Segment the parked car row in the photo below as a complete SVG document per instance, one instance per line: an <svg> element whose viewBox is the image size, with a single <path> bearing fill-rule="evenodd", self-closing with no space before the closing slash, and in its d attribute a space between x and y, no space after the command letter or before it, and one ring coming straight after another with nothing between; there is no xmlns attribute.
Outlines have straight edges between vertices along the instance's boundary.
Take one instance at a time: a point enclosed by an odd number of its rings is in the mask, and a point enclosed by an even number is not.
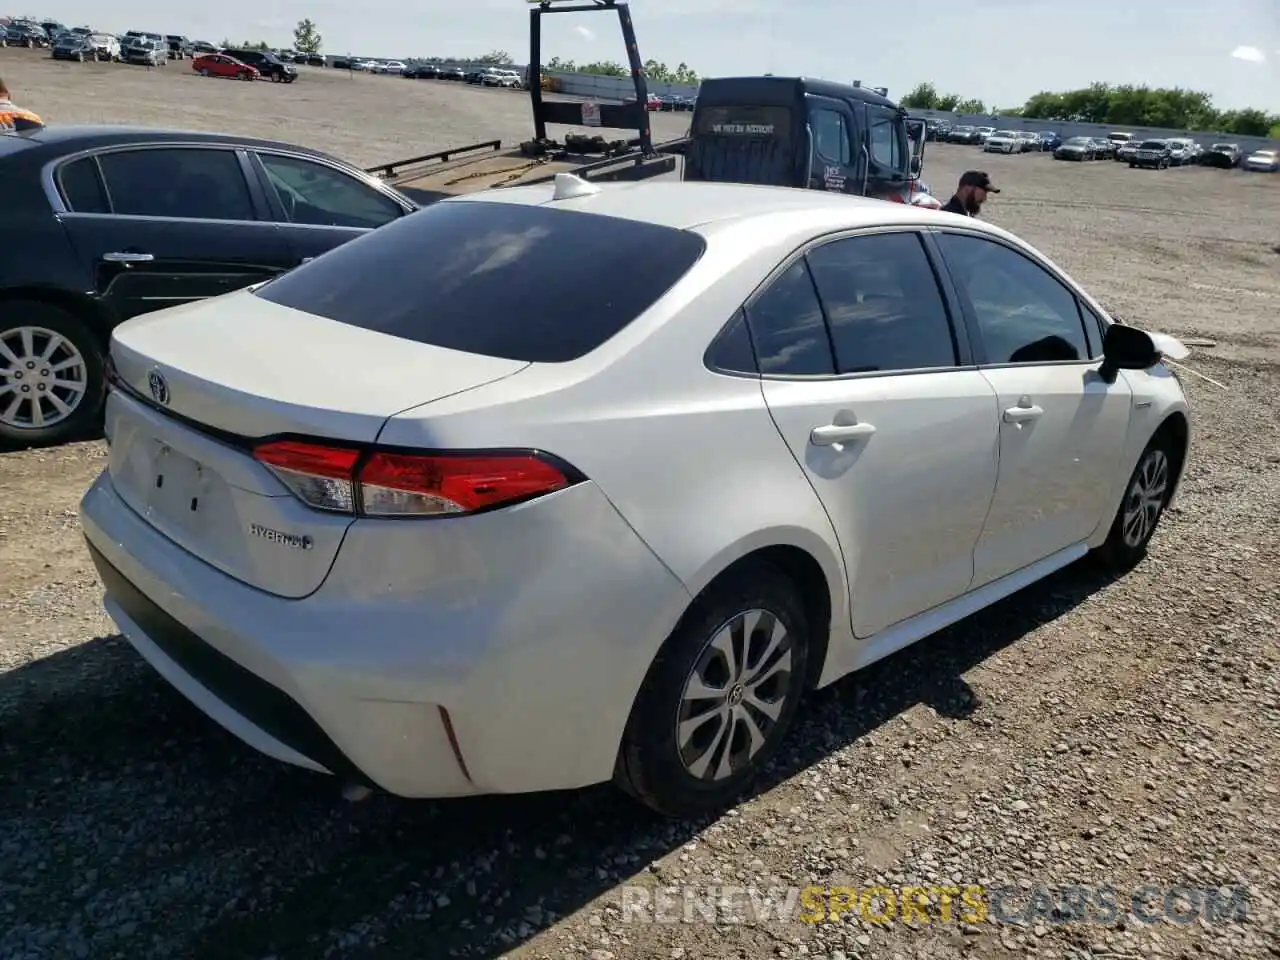
<svg viewBox="0 0 1280 960"><path fill-rule="evenodd" d="M265 52L270 53L282 62L286 63L301 64L322 68L327 66L327 59L322 53L309 53L286 48L282 49L271 49Z"/></svg>
<svg viewBox="0 0 1280 960"><path fill-rule="evenodd" d="M1238 168L1268 172L1275 171L1280 163L1275 150L1265 149L1246 155L1238 143L1215 143L1207 148L1191 137L1143 139L1125 131L1113 131L1105 137L1075 136L1064 139L1056 132L1019 131L966 124L954 125L949 121L930 118L925 120L926 136L929 141L981 146L984 152L1010 154L1041 151L1052 152L1055 159L1080 162L1107 159L1129 163L1131 167L1150 167L1159 169L1194 164L1223 168Z"/></svg>
<svg viewBox="0 0 1280 960"><path fill-rule="evenodd" d="M691 98L677 95L660 95L652 93L647 95L646 109L651 112L657 112L661 111L670 112L692 111L696 103L696 96ZM625 97L623 103L634 103L637 99L633 96Z"/></svg>

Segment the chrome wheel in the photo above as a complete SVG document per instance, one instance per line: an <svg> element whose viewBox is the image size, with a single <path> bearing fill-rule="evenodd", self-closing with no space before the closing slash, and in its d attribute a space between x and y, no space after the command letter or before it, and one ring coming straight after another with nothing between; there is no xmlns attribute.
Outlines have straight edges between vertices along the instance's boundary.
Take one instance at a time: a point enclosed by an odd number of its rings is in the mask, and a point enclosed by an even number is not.
<svg viewBox="0 0 1280 960"><path fill-rule="evenodd" d="M0 331L0 425L22 430L37 430L57 425L74 414L84 397L88 386L88 366L79 349L65 336L49 329L35 326L21 326Z"/></svg>
<svg viewBox="0 0 1280 960"><path fill-rule="evenodd" d="M766 744L781 715L792 687L792 639L783 622L767 610L753 609L736 615L716 631L695 663L685 683L678 708L676 744L685 770L698 780L721 781L748 767Z"/></svg>
<svg viewBox="0 0 1280 960"><path fill-rule="evenodd" d="M1156 448L1148 451L1136 470L1125 498L1122 517L1122 536L1124 544L1131 548L1139 548L1151 537L1165 502L1169 480L1169 462L1164 450Z"/></svg>

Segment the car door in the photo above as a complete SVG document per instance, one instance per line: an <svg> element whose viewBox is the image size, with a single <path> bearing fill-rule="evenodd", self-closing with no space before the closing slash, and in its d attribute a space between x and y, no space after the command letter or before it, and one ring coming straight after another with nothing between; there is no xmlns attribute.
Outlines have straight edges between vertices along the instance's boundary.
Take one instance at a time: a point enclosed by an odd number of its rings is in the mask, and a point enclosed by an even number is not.
<svg viewBox="0 0 1280 960"><path fill-rule="evenodd" d="M809 186L813 189L862 194L862 179L857 167L859 158L854 150L856 121L848 104L835 99L810 94L805 96L810 141Z"/></svg>
<svg viewBox="0 0 1280 960"><path fill-rule="evenodd" d="M918 232L892 231L848 236L821 242L785 268L747 307L746 314L758 358L764 396L778 428L827 511L842 547L850 591L853 631L860 639L966 593L973 576L973 554L997 479L998 414L993 388L969 362L968 347L952 319L956 309L943 289Z"/></svg>
<svg viewBox="0 0 1280 960"><path fill-rule="evenodd" d="M281 223L281 229L296 264L315 257L358 236L412 212L395 197L338 166L313 157L260 150L254 154L253 162L274 215Z"/></svg>
<svg viewBox="0 0 1280 960"><path fill-rule="evenodd" d="M70 161L55 173L65 207L59 216L88 272L93 291L120 320L142 313L230 292L269 278L291 267L291 254L277 224L270 222L261 189L247 175L243 151L219 145L184 145L158 144L106 150Z"/></svg>
<svg viewBox="0 0 1280 960"><path fill-rule="evenodd" d="M997 393L1001 413L999 477L987 521L975 553L975 587L1021 569L1056 552L1086 540L1099 524L1109 520L1107 501L1124 446L1132 404L1131 390L1122 376L1109 384L1098 374L1102 351L1097 317L1082 313L1082 302L1064 281L1026 252L998 240L971 233L941 231L936 238L969 319L980 369Z"/></svg>

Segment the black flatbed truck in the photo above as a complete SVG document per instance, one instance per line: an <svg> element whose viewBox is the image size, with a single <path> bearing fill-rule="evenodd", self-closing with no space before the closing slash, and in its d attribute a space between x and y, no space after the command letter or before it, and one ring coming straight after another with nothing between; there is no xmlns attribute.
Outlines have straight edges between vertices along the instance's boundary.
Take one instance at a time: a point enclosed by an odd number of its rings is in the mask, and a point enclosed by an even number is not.
<svg viewBox="0 0 1280 960"><path fill-rule="evenodd" d="M521 186L551 181L559 173L570 173L591 181L643 180L676 170L676 155L654 147L646 102L649 94L628 2L624 0L530 0L530 51L527 77L534 122L534 137L514 147L504 147L501 140L490 140L369 167L365 171L384 180L423 205L448 197L494 188ZM631 104L589 103L549 99L541 88L541 19L549 13L615 12L619 20L636 98ZM635 137L610 141L602 137L566 136L563 142L548 137L548 124L635 131Z"/></svg>
<svg viewBox="0 0 1280 960"><path fill-rule="evenodd" d="M916 119L880 91L858 85L804 77L747 76L704 80L700 88L689 137L680 148L684 156L682 179L689 181L734 182L823 190L933 207L941 204L919 182L927 136L924 120Z"/></svg>

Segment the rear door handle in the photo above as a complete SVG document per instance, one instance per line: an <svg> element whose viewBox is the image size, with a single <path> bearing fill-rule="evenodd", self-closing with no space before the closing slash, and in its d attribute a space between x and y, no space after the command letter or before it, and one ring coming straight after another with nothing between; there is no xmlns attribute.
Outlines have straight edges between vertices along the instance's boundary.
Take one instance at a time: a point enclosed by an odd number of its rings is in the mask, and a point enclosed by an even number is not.
<svg viewBox="0 0 1280 960"><path fill-rule="evenodd" d="M1024 406L1021 405L1005 409L1003 418L1006 423L1021 423L1036 420L1044 414L1044 409L1037 405L1030 405Z"/></svg>
<svg viewBox="0 0 1280 960"><path fill-rule="evenodd" d="M119 252L110 252L103 254L102 259L107 262L118 263L141 263L154 261L154 255L148 253L121 251Z"/></svg>
<svg viewBox="0 0 1280 960"><path fill-rule="evenodd" d="M831 424L814 428L811 432L810 441L814 446L827 446L872 436L876 431L875 425L863 422L844 425L840 424Z"/></svg>

